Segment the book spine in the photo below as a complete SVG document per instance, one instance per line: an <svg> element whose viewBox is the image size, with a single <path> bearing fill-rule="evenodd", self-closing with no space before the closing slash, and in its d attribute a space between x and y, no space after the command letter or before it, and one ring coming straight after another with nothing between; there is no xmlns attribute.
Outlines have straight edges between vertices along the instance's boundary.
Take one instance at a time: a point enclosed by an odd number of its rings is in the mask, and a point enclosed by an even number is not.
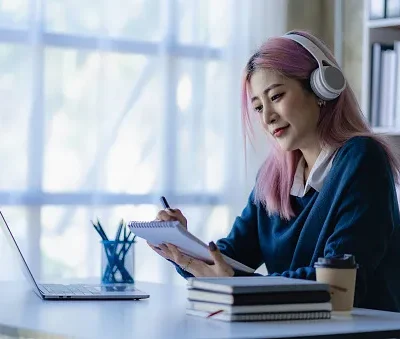
<svg viewBox="0 0 400 339"><path fill-rule="evenodd" d="M188 291L188 300L193 301L198 301L211 302L235 305L255 305L278 304L314 303L329 302L331 299L330 293L326 291L312 292L308 292L302 293L302 292L262 294L245 295L243 294L235 295L212 293L205 292L192 289Z"/></svg>

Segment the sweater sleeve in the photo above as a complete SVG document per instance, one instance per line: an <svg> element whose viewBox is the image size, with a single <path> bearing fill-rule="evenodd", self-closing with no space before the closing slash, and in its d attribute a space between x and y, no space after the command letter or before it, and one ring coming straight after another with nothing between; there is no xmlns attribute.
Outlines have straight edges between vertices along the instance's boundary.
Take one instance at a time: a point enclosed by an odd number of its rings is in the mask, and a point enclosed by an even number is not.
<svg viewBox="0 0 400 339"><path fill-rule="evenodd" d="M254 269L257 269L263 262L258 233L258 214L257 207L254 201L254 188L248 199L248 202L241 215L236 218L232 228L228 236L217 241L217 245L221 252L231 258L241 263ZM240 274L240 271L235 271L235 275Z"/></svg>
<svg viewBox="0 0 400 339"><path fill-rule="evenodd" d="M324 256L329 257L348 253L354 255L359 266L357 273L357 278L355 296L355 305L362 301L367 289L367 280L374 272L384 255L398 216L397 209L397 200L392 172L387 155L380 144L369 138L357 138L357 141L349 142L342 149L336 168L337 178L333 179L338 183L336 192L332 192L333 199L339 199L334 229L327 241L324 250ZM299 268L293 271L271 274L302 279L315 279L315 270L312 266ZM355 142L357 142L357 147L353 147Z"/></svg>

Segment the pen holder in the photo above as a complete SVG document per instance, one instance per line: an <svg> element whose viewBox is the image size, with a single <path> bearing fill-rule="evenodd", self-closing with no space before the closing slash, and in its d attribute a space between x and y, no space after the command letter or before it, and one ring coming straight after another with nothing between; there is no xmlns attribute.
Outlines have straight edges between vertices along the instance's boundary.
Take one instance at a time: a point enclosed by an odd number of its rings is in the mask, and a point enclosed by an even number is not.
<svg viewBox="0 0 400 339"><path fill-rule="evenodd" d="M101 241L102 245L101 268L101 280L102 284L127 283L134 283L134 252L133 247L134 241Z"/></svg>

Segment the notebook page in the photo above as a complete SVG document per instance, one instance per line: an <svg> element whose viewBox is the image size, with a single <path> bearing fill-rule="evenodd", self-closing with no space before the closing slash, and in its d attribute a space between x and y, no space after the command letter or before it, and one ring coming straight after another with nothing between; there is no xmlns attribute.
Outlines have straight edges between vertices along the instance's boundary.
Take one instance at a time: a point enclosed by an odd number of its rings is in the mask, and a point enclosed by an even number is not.
<svg viewBox="0 0 400 339"><path fill-rule="evenodd" d="M156 246L163 243L170 243L176 246L184 253L209 263L213 262L208 250L208 246L185 230L179 221L162 221L140 222L133 221L128 224L128 226L134 234L148 241L152 244Z"/></svg>
<svg viewBox="0 0 400 339"><path fill-rule="evenodd" d="M181 225L179 221L148 221L144 222L138 221L132 221L128 223L128 225L132 232L139 237L144 239L156 246L163 243L170 243L178 247L183 253L203 261L210 264L214 262L211 256L207 245L189 232ZM251 273L255 270L240 263L224 255L223 256L224 260L231 266L236 269Z"/></svg>

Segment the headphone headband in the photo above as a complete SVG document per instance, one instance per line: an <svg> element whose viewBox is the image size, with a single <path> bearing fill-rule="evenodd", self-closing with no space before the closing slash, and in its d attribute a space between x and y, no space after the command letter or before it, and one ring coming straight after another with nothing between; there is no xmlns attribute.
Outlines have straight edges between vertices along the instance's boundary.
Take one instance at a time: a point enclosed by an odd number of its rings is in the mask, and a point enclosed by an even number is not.
<svg viewBox="0 0 400 339"><path fill-rule="evenodd" d="M346 86L346 81L340 68L335 63L331 61L321 48L309 39L301 35L290 32L284 35L283 37L294 41L304 47L314 58L318 63L318 68L313 71L310 79L311 87L316 95L323 100L332 100L338 97L345 88Z"/></svg>
<svg viewBox="0 0 400 339"><path fill-rule="evenodd" d="M322 68L324 62L331 64L333 64L332 63L322 50L315 44L311 41L303 36L292 33L288 33L284 35L284 37L295 41L301 45L307 50L310 52L310 53L318 63L320 68L321 66ZM337 66L333 65L331 65L335 67Z"/></svg>

